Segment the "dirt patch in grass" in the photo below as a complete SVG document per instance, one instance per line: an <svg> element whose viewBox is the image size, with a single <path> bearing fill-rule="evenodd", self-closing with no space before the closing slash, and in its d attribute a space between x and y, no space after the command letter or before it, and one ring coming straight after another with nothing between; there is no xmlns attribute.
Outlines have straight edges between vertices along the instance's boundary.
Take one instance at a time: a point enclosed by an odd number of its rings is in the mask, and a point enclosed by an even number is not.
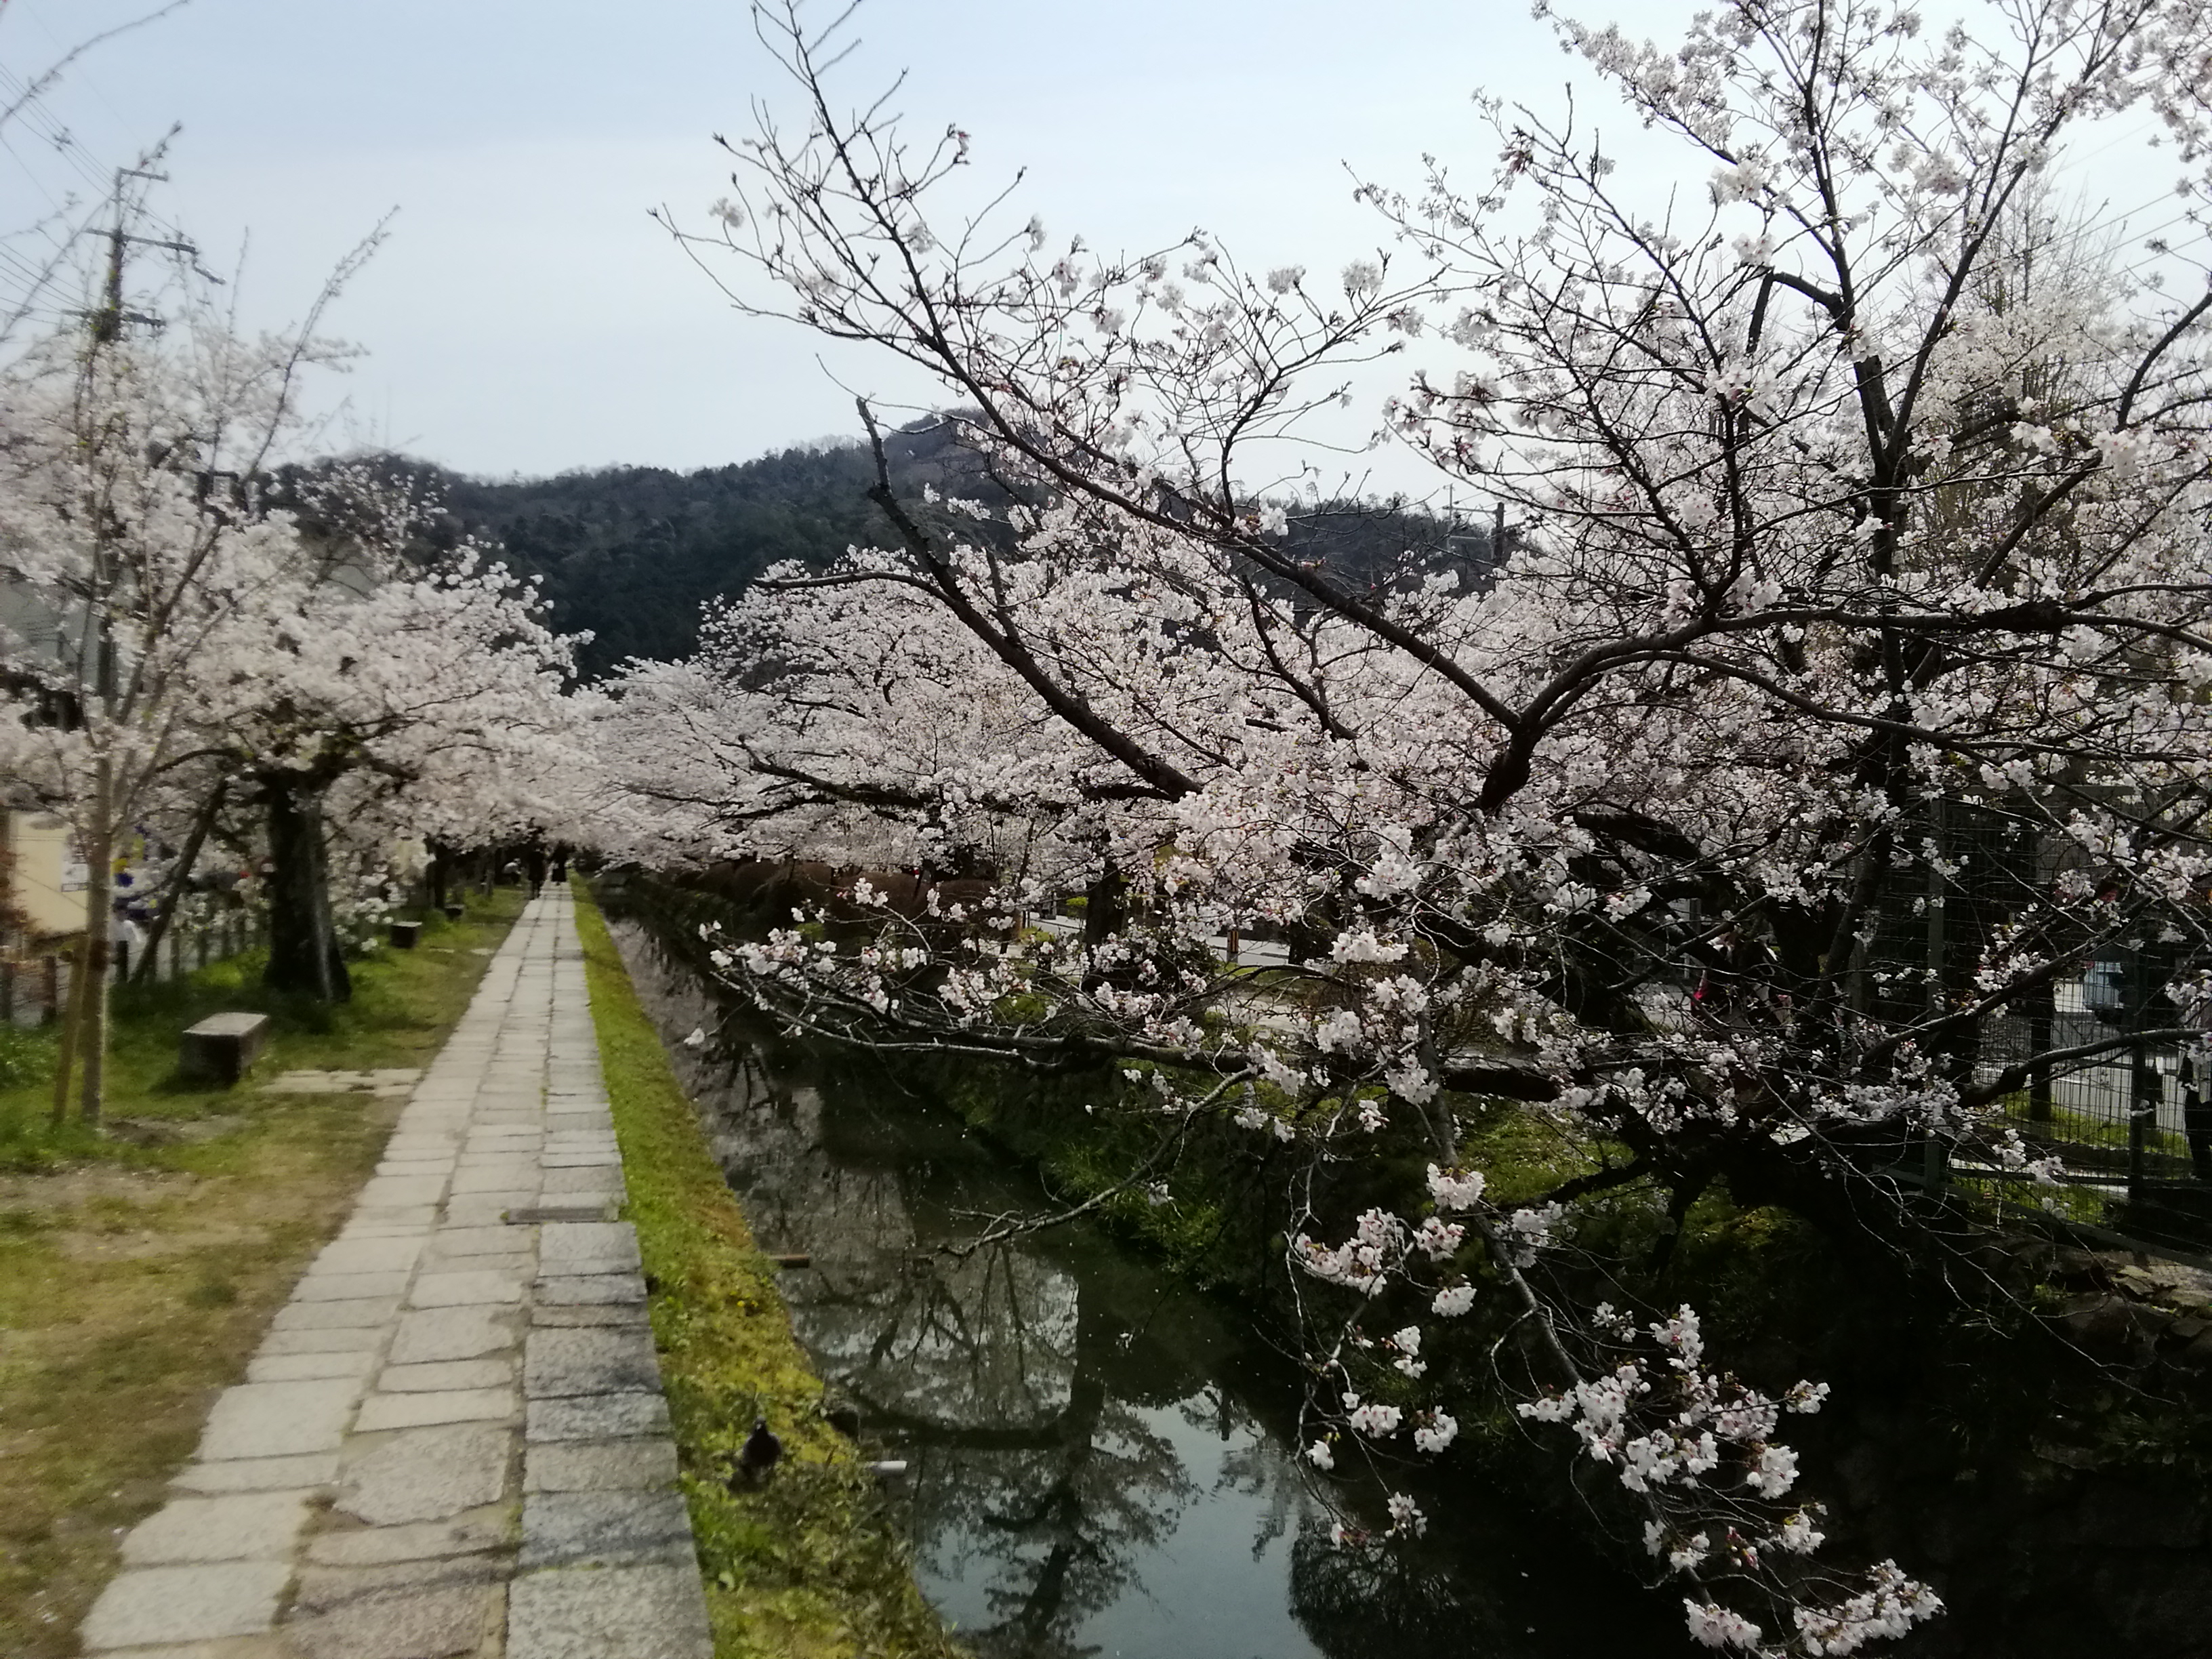
<svg viewBox="0 0 2212 1659"><path fill-rule="evenodd" d="M163 1120L110 1117L106 1128L110 1139L149 1146L198 1144L231 1133L246 1126L245 1118L228 1115L215 1115L196 1120Z"/></svg>
<svg viewBox="0 0 2212 1659"><path fill-rule="evenodd" d="M353 1069L423 1063L463 1011L485 963L469 946L501 937L520 908L520 894L498 892L458 926L430 921L457 948L441 955L386 951L359 967L356 1001L337 1011L305 1008L258 992L254 959L220 964L185 981L118 996L111 1116L128 1121L129 1138L104 1139L46 1127L46 1091L35 1085L0 1096L0 1652L13 1659L61 1659L77 1651L76 1628L114 1567L119 1535L164 1501L167 1480L190 1455L215 1395L241 1377L246 1360L307 1262L336 1230L374 1162L402 1103L360 1094L299 1097L185 1088L173 1077L177 1031L215 1007L268 1007L277 1024L261 1075L288 1066Z"/></svg>
<svg viewBox="0 0 2212 1659"><path fill-rule="evenodd" d="M593 1015L648 1285L651 1316L720 1659L958 1659L962 1652L918 1592L888 1501L822 1413L823 1387L794 1339L768 1261L757 1249L596 908L579 886L578 923L586 953ZM769 1481L738 1492L728 1486L732 1458L761 1413L784 1440L787 1454Z"/></svg>
<svg viewBox="0 0 2212 1659"><path fill-rule="evenodd" d="M150 1203L189 1191L197 1178L182 1171L145 1170L88 1164L71 1167L66 1165L37 1176L0 1175L0 1211L19 1209L52 1213L87 1206L99 1200L119 1200L128 1203Z"/></svg>

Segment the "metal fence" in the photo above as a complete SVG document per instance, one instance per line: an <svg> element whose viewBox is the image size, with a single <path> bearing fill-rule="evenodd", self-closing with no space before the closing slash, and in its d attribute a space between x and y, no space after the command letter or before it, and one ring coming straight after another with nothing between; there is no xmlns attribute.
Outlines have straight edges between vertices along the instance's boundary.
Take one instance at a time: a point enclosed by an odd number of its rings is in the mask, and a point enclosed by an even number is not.
<svg viewBox="0 0 2212 1659"><path fill-rule="evenodd" d="M33 951L0 957L0 1026L33 1027L55 1022L66 1007L76 971L74 949ZM173 980L246 951L263 940L264 923L257 910L223 912L193 923L172 926L153 947L156 956L142 977L158 981ZM111 982L118 984L141 978L147 945L118 939L112 946Z"/></svg>
<svg viewBox="0 0 2212 1659"><path fill-rule="evenodd" d="M2006 1100L2007 1115L2033 1149L2061 1158L2069 1184L2126 1188L2138 1197L2153 1187L2203 1182L2212 1169L2193 1152L2189 1135L2188 1095L2201 1084L2178 1046L2138 1042L2076 1065L2043 1067L2032 1073L2029 1085ZM2038 1053L2098 1045L2124 1035L2125 1010L2092 1008L2099 979L2094 971L2082 981L2061 983L2051 1013L2039 1018L2004 1017L1984 1026L1977 1070L1984 1080Z"/></svg>
<svg viewBox="0 0 2212 1659"><path fill-rule="evenodd" d="M2128 1041L2128 1033L2175 1024L2160 994L2179 964L2160 959L2154 951L2118 951L2052 985L2040 1000L1984 1021L1949 1053L1952 1074L1987 1084L2014 1066L2029 1066L2027 1083L2003 1100L2004 1115L2036 1156L2057 1159L2064 1188L2143 1205L2187 1199L2212 1199L2212 1135L2189 1136L2193 1093L2206 1087L2203 1065L2173 1044ZM1884 1024L1909 1022L1917 1013L1958 1005L1975 994L1972 978L1996 932L2038 903L2060 874L2063 857L2033 825L1996 809L1936 803L1912 834L1938 854L1923 892L1894 892L1880 910L1860 963L1859 1006ZM1963 1178L2004 1179L2008 1172L1971 1164L1950 1172ZM2106 1051L2035 1066L2035 1057L2092 1048Z"/></svg>

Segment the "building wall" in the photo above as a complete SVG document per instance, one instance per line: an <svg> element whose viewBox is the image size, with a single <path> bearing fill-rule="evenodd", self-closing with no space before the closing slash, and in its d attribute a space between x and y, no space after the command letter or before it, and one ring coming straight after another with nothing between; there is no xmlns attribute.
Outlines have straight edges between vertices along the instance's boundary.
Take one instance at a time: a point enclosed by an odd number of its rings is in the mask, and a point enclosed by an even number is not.
<svg viewBox="0 0 2212 1659"><path fill-rule="evenodd" d="M6 846L13 860L13 900L33 938L82 931L83 922L87 872L73 843L73 838L61 819L38 812L10 811L5 814Z"/></svg>

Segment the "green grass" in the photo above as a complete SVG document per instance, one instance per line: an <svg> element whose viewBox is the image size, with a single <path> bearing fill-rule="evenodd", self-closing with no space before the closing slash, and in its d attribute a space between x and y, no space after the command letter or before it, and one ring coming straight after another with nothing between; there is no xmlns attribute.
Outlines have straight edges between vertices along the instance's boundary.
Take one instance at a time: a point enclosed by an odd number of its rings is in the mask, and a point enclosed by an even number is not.
<svg viewBox="0 0 2212 1659"><path fill-rule="evenodd" d="M2053 1104L2045 1117L2034 1118L2025 1091L2006 1097L2003 1107L2006 1118L2019 1126L2028 1138L2047 1139L2062 1151L2069 1146L2089 1147L2124 1155L2130 1146L2131 1128L2128 1112L2117 1109L2112 1115L2086 1114ZM2186 1160L2191 1155L2186 1136L2154 1128L2146 1138L2146 1149L2154 1154Z"/></svg>
<svg viewBox="0 0 2212 1659"><path fill-rule="evenodd" d="M598 1039L650 1292L650 1310L720 1658L951 1659L960 1654L915 1588L892 1513L849 1444L822 1416L823 1386L793 1335L770 1264L757 1248L599 915L580 883L577 908ZM783 1438L787 1454L770 1481L737 1494L727 1488L730 1459L761 1413Z"/></svg>
<svg viewBox="0 0 2212 1659"><path fill-rule="evenodd" d="M0 1169L35 1169L54 1160L131 1159L132 1143L161 1139L202 1119L234 1115L251 1092L185 1083L177 1077L178 1033L205 1015L220 1011L266 1012L273 1018L270 1039L253 1073L258 1080L292 1069L356 1069L421 1066L435 1052L459 1010L445 1008L444 995L456 988L473 988L486 958L526 902L520 889L502 889L471 899L470 913L459 924L430 915L414 953L382 949L352 964L353 997L345 1004L321 1005L304 997L270 992L258 982L265 958L257 949L174 981L118 988L113 994L106 1114L112 1133L94 1136L72 1122L57 1132L48 1122L58 1025L0 1036Z"/></svg>
<svg viewBox="0 0 2212 1659"><path fill-rule="evenodd" d="M306 1263L341 1224L354 1192L373 1167L400 1103L358 1095L291 1096L254 1086L283 1069L353 1069L422 1064L443 1041L522 901L507 890L475 902L463 923L428 922L416 952L381 951L357 966L353 1003L328 1011L266 996L254 982L258 957L218 964L175 984L125 991L116 998L108 1112L113 1136L49 1128L50 1085L19 1073L0 1093L0 1651L13 1659L58 1659L76 1652L76 1626L114 1567L119 1534L164 1501L167 1479L189 1457L215 1394L234 1381ZM178 1030L209 1011L265 1007L276 1017L272 1047L246 1085L228 1091L180 1085L173 1075ZM11 1038L9 1055L31 1073L51 1074L52 1030Z"/></svg>

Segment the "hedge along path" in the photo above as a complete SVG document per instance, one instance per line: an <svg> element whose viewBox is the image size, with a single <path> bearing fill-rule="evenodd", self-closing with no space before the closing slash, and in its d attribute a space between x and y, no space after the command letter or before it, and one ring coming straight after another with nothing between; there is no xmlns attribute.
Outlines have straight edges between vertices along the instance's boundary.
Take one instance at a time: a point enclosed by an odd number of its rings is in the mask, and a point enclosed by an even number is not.
<svg viewBox="0 0 2212 1659"><path fill-rule="evenodd" d="M647 1276L650 1315L708 1599L717 1659L955 1659L963 1655L918 1591L889 1505L848 1442L823 1418L823 1386L795 1340L768 1259L758 1250L599 912L579 882L576 910L601 1058L628 1185L627 1218L635 1224ZM773 1478L755 1489L731 1491L731 1462L758 1414L766 1415L787 1449Z"/></svg>

